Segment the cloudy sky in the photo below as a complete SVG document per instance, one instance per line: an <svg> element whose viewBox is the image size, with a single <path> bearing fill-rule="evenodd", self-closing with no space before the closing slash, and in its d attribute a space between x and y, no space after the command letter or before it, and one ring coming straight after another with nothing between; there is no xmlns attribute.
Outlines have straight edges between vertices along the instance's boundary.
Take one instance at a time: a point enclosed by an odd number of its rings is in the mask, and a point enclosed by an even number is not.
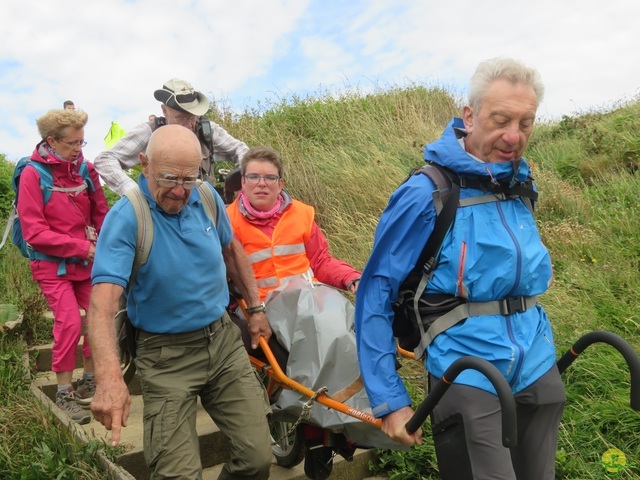
<svg viewBox="0 0 640 480"><path fill-rule="evenodd" d="M0 151L13 161L31 153L39 138L34 120L51 108L61 108L64 99L71 99L90 114L85 133L85 156L90 160L105 147L103 139L113 119L128 129L161 111L152 93L171 77L184 78L217 102L238 111L298 95L302 97L323 92L368 91L413 83L441 86L463 96L467 82L479 61L496 56L511 56L539 69L548 90L538 115L550 119L587 111L607 109L637 98L640 91L640 63L638 59L640 4L637 0L498 0L442 2L427 0L197 0L113 0L2 1L0 14Z"/></svg>

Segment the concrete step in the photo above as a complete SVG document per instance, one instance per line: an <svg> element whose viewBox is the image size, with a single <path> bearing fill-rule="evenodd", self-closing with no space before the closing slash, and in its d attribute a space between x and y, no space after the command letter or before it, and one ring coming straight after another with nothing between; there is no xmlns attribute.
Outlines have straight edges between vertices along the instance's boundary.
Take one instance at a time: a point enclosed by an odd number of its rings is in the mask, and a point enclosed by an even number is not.
<svg viewBox="0 0 640 480"><path fill-rule="evenodd" d="M346 461L341 457L337 455L334 459L334 464L329 480L389 480L384 477L370 477L370 473L368 467L368 463L372 456L372 452L363 450L356 452L352 461ZM272 463L270 471L270 480L308 480L308 478L304 473L304 467L302 463L292 468L284 468ZM222 469L222 465L217 465L203 470L203 480L216 480Z"/></svg>
<svg viewBox="0 0 640 480"><path fill-rule="evenodd" d="M111 478L118 480L134 478L144 480L149 479L150 471L145 463L142 448L143 440L142 415L143 405L139 381L136 376L129 386L132 400L128 426L122 429L120 444L125 447L125 451L118 458L116 463L109 466ZM30 353L38 370L32 388L42 401L47 402L58 416L62 415L78 434L79 438L84 442L94 439L108 442L111 434L99 422L92 420L88 425L80 426L73 423L54 403L56 388L56 375L50 371L51 359L51 344L32 349ZM228 457L227 440L198 402L196 423L199 436L201 457L203 468L203 480L216 479ZM340 456L335 457L331 480L361 480L370 476L367 466L374 452L370 450L357 450L352 461L346 461ZM271 480L307 480L302 464L292 468L284 468L276 465L274 457L271 469ZM79 367L74 373L74 380L81 376L83 370ZM77 365L82 365L82 358L80 354Z"/></svg>

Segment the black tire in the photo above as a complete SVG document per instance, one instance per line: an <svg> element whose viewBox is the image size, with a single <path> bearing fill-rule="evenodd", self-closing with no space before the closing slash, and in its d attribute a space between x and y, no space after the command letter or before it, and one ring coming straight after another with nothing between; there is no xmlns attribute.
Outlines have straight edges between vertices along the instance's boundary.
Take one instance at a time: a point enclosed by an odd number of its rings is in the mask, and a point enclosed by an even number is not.
<svg viewBox="0 0 640 480"><path fill-rule="evenodd" d="M282 416L275 414L270 417L269 424L272 442L277 442L272 445L272 452L275 456L277 465L287 468L292 468L301 463L305 455L305 448L303 434L300 426L298 426L287 436L285 435L291 428L294 422Z"/></svg>

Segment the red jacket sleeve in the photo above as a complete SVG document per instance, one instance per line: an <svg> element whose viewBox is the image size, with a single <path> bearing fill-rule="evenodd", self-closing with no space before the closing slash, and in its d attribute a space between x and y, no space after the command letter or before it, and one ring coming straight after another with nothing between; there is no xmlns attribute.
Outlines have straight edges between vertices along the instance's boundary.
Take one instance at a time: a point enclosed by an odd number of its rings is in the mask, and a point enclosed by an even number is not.
<svg viewBox="0 0 640 480"><path fill-rule="evenodd" d="M335 287L341 289L346 289L349 284L362 276L354 267L347 263L337 259L330 254L327 240L323 233L316 223L313 222L308 242L304 245L315 277L321 282Z"/></svg>

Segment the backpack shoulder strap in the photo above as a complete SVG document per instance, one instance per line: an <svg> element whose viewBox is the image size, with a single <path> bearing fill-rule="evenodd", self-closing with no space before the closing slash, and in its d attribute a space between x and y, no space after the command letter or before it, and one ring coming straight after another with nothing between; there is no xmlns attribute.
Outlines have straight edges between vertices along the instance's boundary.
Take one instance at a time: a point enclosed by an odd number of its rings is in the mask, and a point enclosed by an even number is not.
<svg viewBox="0 0 640 480"><path fill-rule="evenodd" d="M53 190L53 177L50 168L46 165L42 163L29 160L25 166L25 168L29 165L36 169L39 175L40 179L40 183L41 189L43 193L43 203L46 204L50 198Z"/></svg>
<svg viewBox="0 0 640 480"><path fill-rule="evenodd" d="M78 194L88 188L91 192L95 191L95 185L90 177L87 165L84 161L80 164L78 172L83 177L83 182L81 185L74 187L59 187L54 185L52 173L48 165L37 162L28 161L28 164L34 167L38 172L40 176L40 183L43 194L44 203L47 203L50 197L52 192L57 192Z"/></svg>
<svg viewBox="0 0 640 480"><path fill-rule="evenodd" d="M96 189L94 184L90 176L88 167L86 161L84 161L80 164L79 171L79 172L86 183L88 188L89 188L90 192L94 192Z"/></svg>
<svg viewBox="0 0 640 480"><path fill-rule="evenodd" d="M153 242L154 232L154 228L150 209L147 201L138 186L124 193L129 200L135 212L137 226L136 237L136 250L131 273L128 285L128 290L133 285L139 269L143 265L147 262ZM214 225L216 225L217 215L217 208L215 199L210 189L203 183L199 183L197 187L203 201L207 214L211 219Z"/></svg>
<svg viewBox="0 0 640 480"><path fill-rule="evenodd" d="M400 286L400 292L404 291L409 293L408 297L403 293L403 301L410 301L416 319L420 319L419 300L425 289L432 272L437 265L440 251L444 238L453 225L459 204L460 191L459 178L454 172L434 163L429 163L419 169L412 171L411 175L423 174L429 177L436 187L432 192L436 213L436 218L433 231L426 242L414 268ZM425 329L421 321L416 321L421 340L425 335ZM418 349L415 350L416 358L420 358L423 352L418 350L420 347L418 342Z"/></svg>
<svg viewBox="0 0 640 480"><path fill-rule="evenodd" d="M508 200L518 198L522 201L532 214L534 213L535 205L538 195L534 187L532 178L529 176L525 182L509 184L504 182L494 182L485 179L463 178L459 179L461 188L471 188L488 192L483 195L470 197L460 201L460 206L467 206L493 202L497 200Z"/></svg>
<svg viewBox="0 0 640 480"><path fill-rule="evenodd" d="M207 214L212 221L214 226L218 225L217 224L217 204L213 194L210 188L203 182L198 182L197 187L199 193L201 198Z"/></svg>
<svg viewBox="0 0 640 480"><path fill-rule="evenodd" d="M437 214L434 229L424 247L414 270L414 271L422 269L425 273L429 272L435 267L438 253L445 236L450 229L455 219L455 216L459 201L460 191L459 181L457 175L444 167L434 163L430 163L412 173L415 174L423 174L429 177L437 187L433 192L434 202Z"/></svg>
<svg viewBox="0 0 640 480"><path fill-rule="evenodd" d="M137 224L136 241L136 249L131 273L127 289L128 290L132 287L140 267L145 264L148 259L153 242L154 228L150 209L147 201L138 186L126 192L125 195L129 200L134 210Z"/></svg>

